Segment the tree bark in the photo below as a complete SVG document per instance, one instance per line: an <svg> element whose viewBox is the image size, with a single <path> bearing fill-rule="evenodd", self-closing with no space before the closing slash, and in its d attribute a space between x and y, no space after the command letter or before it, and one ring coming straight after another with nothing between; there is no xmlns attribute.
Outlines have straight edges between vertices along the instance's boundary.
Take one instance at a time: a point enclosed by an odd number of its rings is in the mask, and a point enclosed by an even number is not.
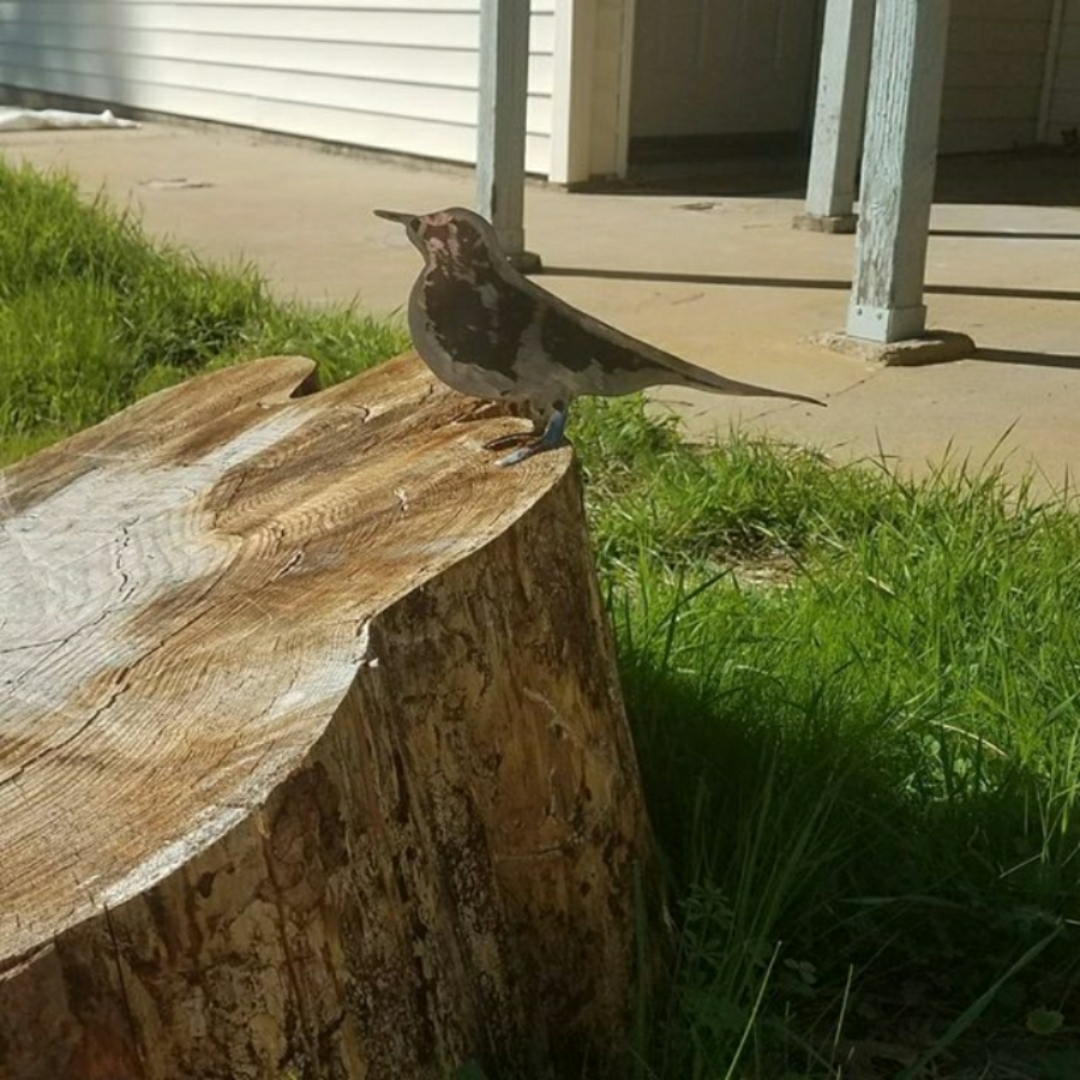
<svg viewBox="0 0 1080 1080"><path fill-rule="evenodd" d="M479 444L522 423L479 415L467 400L443 390L412 355L313 395L310 360L283 356L209 374L146 399L107 421L0 474L0 1077L27 1080L447 1077L473 1059L492 1077L601 1064L624 1045L635 987L634 930L651 864L648 828L569 450L545 454L505 470Z"/></svg>

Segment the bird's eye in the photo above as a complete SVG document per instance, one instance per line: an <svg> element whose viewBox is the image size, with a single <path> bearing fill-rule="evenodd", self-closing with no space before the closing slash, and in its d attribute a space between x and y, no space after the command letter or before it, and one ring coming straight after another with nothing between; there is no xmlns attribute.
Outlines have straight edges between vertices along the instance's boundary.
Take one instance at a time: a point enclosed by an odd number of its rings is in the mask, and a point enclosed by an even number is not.
<svg viewBox="0 0 1080 1080"><path fill-rule="evenodd" d="M419 217L415 217L410 219L407 225L407 231L411 233L419 233L421 226L421 221Z"/></svg>

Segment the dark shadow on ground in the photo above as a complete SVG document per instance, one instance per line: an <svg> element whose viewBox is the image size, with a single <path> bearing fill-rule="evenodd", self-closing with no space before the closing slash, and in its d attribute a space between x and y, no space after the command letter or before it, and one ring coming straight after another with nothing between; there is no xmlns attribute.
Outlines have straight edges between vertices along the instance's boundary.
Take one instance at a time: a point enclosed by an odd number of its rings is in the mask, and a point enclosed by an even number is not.
<svg viewBox="0 0 1080 1080"><path fill-rule="evenodd" d="M971 359L993 363L1015 364L1072 370L1080 370L1080 355L1052 354L1020 350L989 348L979 347Z"/></svg>
<svg viewBox="0 0 1080 1080"><path fill-rule="evenodd" d="M1080 241L1080 233L1052 232L1043 232L1004 230L999 231L989 230L941 229L930 228L929 235L933 237L944 237L1005 240L1029 240L1040 241L1049 240Z"/></svg>
<svg viewBox="0 0 1080 1080"><path fill-rule="evenodd" d="M939 159L935 190L935 202L956 203L1080 207L1080 155L1061 147L1039 147L1012 152L946 156Z"/></svg>
<svg viewBox="0 0 1080 1080"><path fill-rule="evenodd" d="M1014 151L942 156L938 162L934 200L938 203L1080 207L1080 155L1070 148L1047 146ZM732 157L710 161L655 163L634 167L626 180L595 180L580 186L577 191L631 195L684 195L702 197L766 197L799 200L804 199L809 161L807 154L790 154L782 156Z"/></svg>
<svg viewBox="0 0 1080 1080"><path fill-rule="evenodd" d="M785 725L781 709L756 711L751 703L771 701L768 675L754 692L701 696L689 679L675 676L651 657L622 649L623 683L650 812L674 884L672 911L683 917L684 888L692 881L718 890L723 898L740 895L739 878L752 872L739 856L749 853L779 867L785 860L783 836L796 835L820 788L834 792L837 810L813 873L791 882L771 929L792 956L811 956L823 964L813 991L781 976L769 997L775 1021L758 1049L765 1075L781 1075L792 1045L818 1045L825 1055L834 1032L842 1028L847 1053L867 1079L897 1075L896 1066L879 1071L874 1060L883 1045L903 1046L912 1059L928 1051L954 1018L989 987L994 987L986 1011L950 1048L952 1067L941 1076L1042 1079L1077 1075L1080 1054L1071 1051L1058 1073L1047 1062L1076 1043L1036 1036L1022 1024L1027 1009L1012 1004L1028 985L1065 1012L1075 1009L1077 986L1061 956L1076 948L1077 931L1055 910L1034 905L1028 910L995 871L992 845L983 846L980 823L987 821L1017 837L1025 835L1029 784L1018 767L1016 782L997 793L971 793L917 808L909 793L890 787L875 761L851 753L850 745L826 724ZM732 939L722 908L719 918L697 920L693 947L721 957ZM1009 980L1001 994L994 985L1029 948L1052 935L1056 944ZM717 821L707 858L694 859L691 840L703 818ZM834 771L815 778L811 770L827 760ZM1038 871L1025 865L1026 888L1032 887ZM692 1029L698 1013L677 1019Z"/></svg>
<svg viewBox="0 0 1080 1080"><path fill-rule="evenodd" d="M546 265L536 276L591 278L651 282L743 287L840 290L851 290L851 280L835 279L763 277L740 275L721 275L658 271L645 271ZM1080 291L957 285L926 285L925 292L929 294L975 296L993 298L1080 302Z"/></svg>

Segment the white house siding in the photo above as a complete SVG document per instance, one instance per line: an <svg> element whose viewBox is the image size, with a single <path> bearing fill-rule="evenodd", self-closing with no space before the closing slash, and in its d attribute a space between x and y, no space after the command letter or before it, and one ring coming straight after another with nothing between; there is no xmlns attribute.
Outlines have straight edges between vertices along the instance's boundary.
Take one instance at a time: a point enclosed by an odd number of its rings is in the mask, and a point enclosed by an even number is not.
<svg viewBox="0 0 1080 1080"><path fill-rule="evenodd" d="M478 90L479 0L169 0L0 0L0 83L178 115L465 163L475 161ZM551 156L554 0L532 0L526 164L531 172L548 173Z"/></svg>
<svg viewBox="0 0 1080 1080"><path fill-rule="evenodd" d="M1061 35L1056 57L1055 74L1049 109L1048 137L1053 141L1060 140L1067 132L1072 139L1080 132L1080 0L1065 0L1062 14Z"/></svg>
<svg viewBox="0 0 1080 1080"><path fill-rule="evenodd" d="M1035 143L1053 0L953 0L942 106L941 149L946 153L1003 149Z"/></svg>

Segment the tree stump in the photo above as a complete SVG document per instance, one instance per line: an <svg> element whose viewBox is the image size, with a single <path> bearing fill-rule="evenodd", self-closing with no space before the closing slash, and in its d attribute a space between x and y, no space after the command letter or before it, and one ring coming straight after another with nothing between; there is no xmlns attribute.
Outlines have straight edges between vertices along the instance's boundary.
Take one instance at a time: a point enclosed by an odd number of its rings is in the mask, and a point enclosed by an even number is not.
<svg viewBox="0 0 1080 1080"><path fill-rule="evenodd" d="M569 450L545 454L505 470L479 444L523 422L478 414L474 404L440 387L411 355L331 389L314 393L311 361L283 356L212 373L147 398L107 421L0 474L0 1077L27 1080L448 1077L471 1059L491 1076L524 1077L554 1062L597 1062L624 1044L633 992L637 867L649 868L649 834Z"/></svg>

